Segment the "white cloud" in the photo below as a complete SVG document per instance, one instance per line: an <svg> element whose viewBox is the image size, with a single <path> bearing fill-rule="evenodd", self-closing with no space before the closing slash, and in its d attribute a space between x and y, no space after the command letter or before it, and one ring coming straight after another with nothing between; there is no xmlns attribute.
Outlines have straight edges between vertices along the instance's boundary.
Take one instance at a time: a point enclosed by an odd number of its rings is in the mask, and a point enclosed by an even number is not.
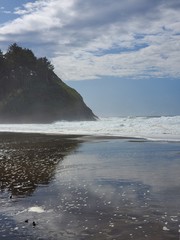
<svg viewBox="0 0 180 240"><path fill-rule="evenodd" d="M17 7L14 12L17 18L0 26L0 41L3 43L12 41L16 41L23 45L27 45L40 55L41 54L50 57L55 66L57 74L67 80L90 79L106 75L110 76L139 78L142 77L180 77L180 72L178 64L180 60L180 21L179 10L180 8L178 0L172 0L171 4L164 0L154 0L150 1L144 0L124 0L120 1L114 0L46 0L40 0L25 4L21 7Z"/></svg>

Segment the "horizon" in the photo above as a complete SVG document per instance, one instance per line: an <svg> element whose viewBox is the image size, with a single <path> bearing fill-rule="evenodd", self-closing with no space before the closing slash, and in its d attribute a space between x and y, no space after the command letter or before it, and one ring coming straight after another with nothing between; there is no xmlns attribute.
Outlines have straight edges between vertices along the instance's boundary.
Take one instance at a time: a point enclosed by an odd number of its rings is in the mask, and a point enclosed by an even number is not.
<svg viewBox="0 0 180 240"><path fill-rule="evenodd" d="M121 79L111 79L107 78L105 79L94 80L84 81L67 81L66 83L71 87L75 88L82 96L85 102L93 111L95 115L103 117L124 116L176 116L180 115L180 109L179 105L180 101L180 80L159 79L158 82L156 79L152 79L145 82L141 80ZM93 91L93 97L91 96Z"/></svg>
<svg viewBox="0 0 180 240"><path fill-rule="evenodd" d="M55 73L66 83L77 90L83 97L85 102L93 111L97 116L101 116L160 115L180 115L180 70L179 66L180 58L180 17L179 12L180 8L180 4L178 0L174 0L170 2L162 0L153 1L141 0L130 1L102 0L95 1L89 0L73 0L69 1L47 0L20 1L0 0L0 48L4 53L10 44L15 42L20 46L31 49L37 57L46 57L51 61L55 68Z"/></svg>

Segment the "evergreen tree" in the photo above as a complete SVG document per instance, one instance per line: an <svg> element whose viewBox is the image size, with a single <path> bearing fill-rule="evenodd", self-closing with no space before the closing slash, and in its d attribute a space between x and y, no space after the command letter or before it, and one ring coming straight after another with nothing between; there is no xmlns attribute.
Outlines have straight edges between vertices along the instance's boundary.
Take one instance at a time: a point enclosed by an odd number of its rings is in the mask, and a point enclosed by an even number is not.
<svg viewBox="0 0 180 240"><path fill-rule="evenodd" d="M49 122L64 119L89 119L94 120L94 116L92 112L85 104L81 96L74 90L61 81L61 79L53 72L54 68L50 61L46 57L36 58L32 51L26 48L22 48L15 43L10 46L4 55L0 49L0 122Z"/></svg>
<svg viewBox="0 0 180 240"><path fill-rule="evenodd" d="M26 67L30 69L34 69L36 64L36 60L37 60L32 51L28 49L24 48L24 49L20 47L15 43L11 45L10 45L7 52L5 56L6 56L7 61L10 66L15 68L22 67Z"/></svg>

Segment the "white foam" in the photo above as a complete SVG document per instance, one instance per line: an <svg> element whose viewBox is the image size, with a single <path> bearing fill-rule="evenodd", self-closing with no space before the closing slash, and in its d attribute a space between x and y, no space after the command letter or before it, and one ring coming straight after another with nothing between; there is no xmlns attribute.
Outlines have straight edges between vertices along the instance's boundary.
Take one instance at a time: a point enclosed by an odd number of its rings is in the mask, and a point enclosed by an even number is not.
<svg viewBox="0 0 180 240"><path fill-rule="evenodd" d="M24 132L35 133L70 134L77 134L103 136L117 136L132 137L145 138L151 140L180 141L180 116L176 116L170 117L160 116L162 117L121 117L101 118L97 121L77 121L75 122L61 121L50 124L0 124L0 132Z"/></svg>
<svg viewBox="0 0 180 240"><path fill-rule="evenodd" d="M165 225L163 228L164 231L169 231L169 230Z"/></svg>
<svg viewBox="0 0 180 240"><path fill-rule="evenodd" d="M27 210L30 212L42 213L46 211L41 207L37 206L32 206L34 207L31 207Z"/></svg>

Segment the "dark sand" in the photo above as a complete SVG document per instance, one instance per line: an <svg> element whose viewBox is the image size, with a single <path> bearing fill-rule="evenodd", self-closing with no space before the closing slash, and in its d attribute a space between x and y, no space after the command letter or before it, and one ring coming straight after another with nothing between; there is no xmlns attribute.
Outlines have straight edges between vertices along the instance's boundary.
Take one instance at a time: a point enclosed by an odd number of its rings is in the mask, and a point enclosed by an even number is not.
<svg viewBox="0 0 180 240"><path fill-rule="evenodd" d="M0 185L1 189L0 198L0 239L44 239L48 240L63 239L99 239L115 239L124 240L133 239L140 240L144 239L155 240L179 240L180 222L180 143L150 142L135 139L79 136L71 136L13 133L0 133Z"/></svg>

